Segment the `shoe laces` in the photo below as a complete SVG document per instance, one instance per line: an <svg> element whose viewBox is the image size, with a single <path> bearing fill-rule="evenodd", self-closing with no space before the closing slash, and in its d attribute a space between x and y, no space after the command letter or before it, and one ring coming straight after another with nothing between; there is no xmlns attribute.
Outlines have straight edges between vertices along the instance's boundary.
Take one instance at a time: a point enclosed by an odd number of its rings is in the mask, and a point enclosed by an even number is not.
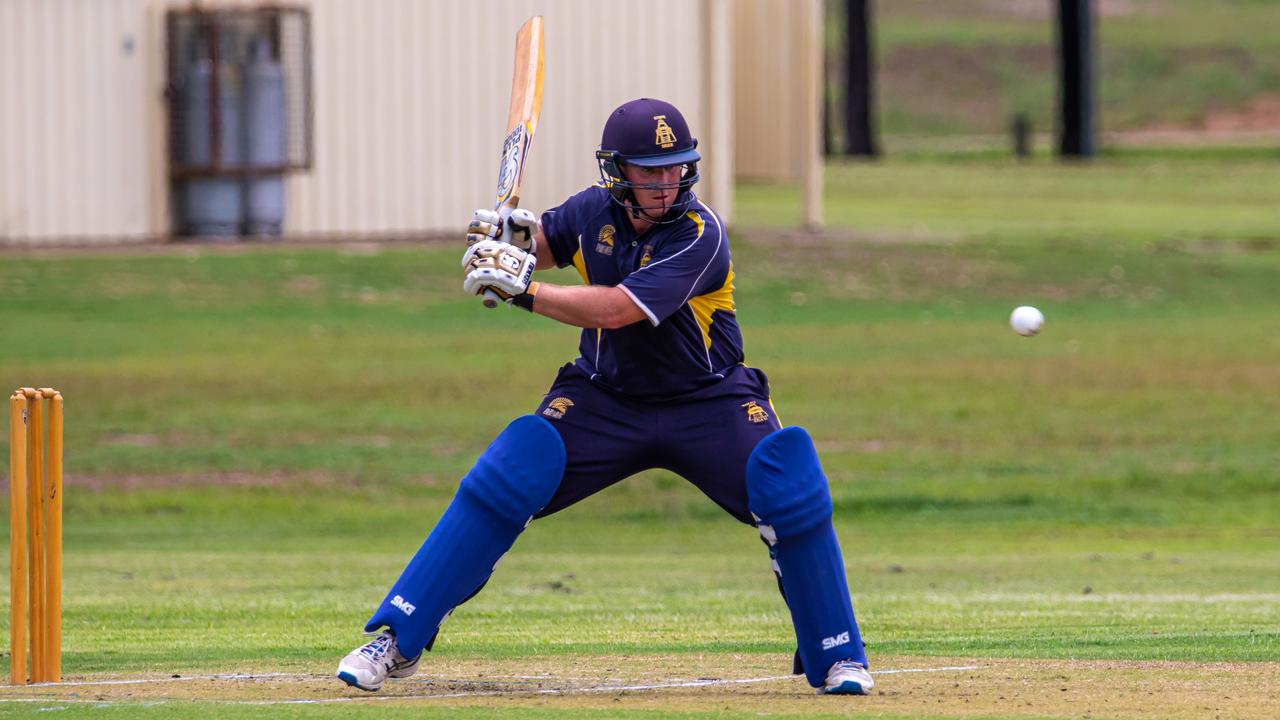
<svg viewBox="0 0 1280 720"><path fill-rule="evenodd" d="M394 636L385 631L375 636L375 639L367 643L358 650L360 654L376 662L384 662L394 647Z"/></svg>
<svg viewBox="0 0 1280 720"><path fill-rule="evenodd" d="M831 670L852 670L865 671L866 669L862 664L852 660L845 660L841 661L837 661Z"/></svg>

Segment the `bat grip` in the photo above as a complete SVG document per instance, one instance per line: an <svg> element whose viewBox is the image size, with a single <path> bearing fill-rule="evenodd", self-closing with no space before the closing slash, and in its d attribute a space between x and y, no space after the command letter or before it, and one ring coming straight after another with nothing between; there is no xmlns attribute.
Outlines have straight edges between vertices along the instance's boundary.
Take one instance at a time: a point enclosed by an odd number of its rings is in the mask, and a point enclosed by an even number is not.
<svg viewBox="0 0 1280 720"><path fill-rule="evenodd" d="M499 226L504 233L506 230L507 222L513 210L517 207L518 197L513 201L505 203L499 203L495 210L500 214ZM483 294L482 304L489 309L493 309L503 302L500 296L491 289L486 289Z"/></svg>

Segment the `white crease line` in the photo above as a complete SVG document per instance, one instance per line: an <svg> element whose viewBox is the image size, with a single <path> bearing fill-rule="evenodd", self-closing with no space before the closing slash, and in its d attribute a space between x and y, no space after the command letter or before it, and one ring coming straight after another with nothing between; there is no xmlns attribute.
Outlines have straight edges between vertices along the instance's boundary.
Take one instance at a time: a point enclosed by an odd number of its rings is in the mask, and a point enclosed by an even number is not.
<svg viewBox="0 0 1280 720"><path fill-rule="evenodd" d="M114 704L108 701L101 701L93 699L75 698L63 698L55 696L36 697L0 698L0 702L19 703L43 703L55 705L62 703L75 703L88 704L93 703L105 705Z"/></svg>
<svg viewBox="0 0 1280 720"><path fill-rule="evenodd" d="M241 705L279 705L426 700L525 694L544 695L568 695L607 692L616 692L749 684L790 680L794 675L740 679L716 679L625 685L606 685L582 688L512 689L416 695L373 695L362 697L345 696L332 698L236 701L202 700L214 704ZM25 687L48 687L137 684L176 682L187 680L241 680L276 679L289 677L311 679L328 678L328 676L304 675L285 673L265 674L231 674L152 679L63 682L33 684ZM54 696L41 697L0 698L0 702L93 703L105 705L132 704L109 701L65 698ZM927 668L903 668L871 671L871 675L965 671L980 669L979 665ZM554 681L566 679L547 676L492 676ZM162 704L170 700L156 699L147 702L151 704ZM203 702L197 698L191 698L192 702ZM451 682L472 682L456 679Z"/></svg>
<svg viewBox="0 0 1280 720"><path fill-rule="evenodd" d="M603 692L641 690L688 687L698 687L719 685L744 684L787 680L793 678L793 675L760 678L725 680L704 680L660 683L640 685L623 685L599 686L581 689L573 689L567 690L551 689L536 691L541 694L583 692Z"/></svg>
<svg viewBox="0 0 1280 720"><path fill-rule="evenodd" d="M37 688L50 687L99 686L121 685L154 684L202 680L223 680L270 679L286 677L307 677L296 674L284 673L269 673L265 674L227 674L143 679L128 679L85 681L67 681L31 683L23 687Z"/></svg>
<svg viewBox="0 0 1280 720"><path fill-rule="evenodd" d="M66 681L30 683L24 687L32 688L51 687L103 686L153 684L208 680L264 680L286 678L294 678L320 681L332 679L332 675L303 674L299 673L238 673L234 674L199 675L184 675L180 677L146 678L82 681ZM545 675L488 675L489 682L508 680L589 681L593 678L564 677ZM436 681L459 682L487 682L453 676L424 674L416 676L412 682L425 683Z"/></svg>
<svg viewBox="0 0 1280 720"><path fill-rule="evenodd" d="M582 688L556 688L532 690L514 689L420 695L349 697L314 699L300 699L277 701L268 700L258 701L231 701L227 704L256 705L299 704L321 704L353 702L442 699L469 697L504 696L523 694L546 695L567 695L604 692L616 692L736 684L758 683L792 679L792 675L771 677L729 680L709 680L639 685L613 685Z"/></svg>
<svg viewBox="0 0 1280 720"><path fill-rule="evenodd" d="M322 704L354 702L427 700L524 694L547 695L570 695L603 692L616 692L759 683L789 680L797 676L785 675L757 678L722 680L706 680L635 685L614 685L583 688L526 690L481 691L418 695L353 697L314 699L243 701L232 701L227 704L262 705L291 704ZM968 666L952 666L933 668L913 668L872 671L873 675L962 671L980 669L978 665Z"/></svg>
<svg viewBox="0 0 1280 720"><path fill-rule="evenodd" d="M485 675L483 679L479 678L465 678L454 675L435 675L427 673L416 674L410 679L406 679L398 684L429 684L435 682L448 682L486 684L493 684L508 680L525 681L556 681L563 682L568 681L591 682L599 679L597 678L566 676L556 676L543 674L537 675ZM327 675L323 678L328 679L334 677Z"/></svg>
<svg viewBox="0 0 1280 720"><path fill-rule="evenodd" d="M964 671L982 669L981 665L972 665L970 666L952 666L933 668L897 669L870 671L871 675L880 675L914 673L953 671Z"/></svg>

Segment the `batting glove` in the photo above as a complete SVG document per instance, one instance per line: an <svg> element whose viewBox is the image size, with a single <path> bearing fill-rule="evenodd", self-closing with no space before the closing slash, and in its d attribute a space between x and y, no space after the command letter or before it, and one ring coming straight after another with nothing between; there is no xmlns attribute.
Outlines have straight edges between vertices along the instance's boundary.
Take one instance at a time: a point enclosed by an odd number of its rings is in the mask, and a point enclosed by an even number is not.
<svg viewBox="0 0 1280 720"><path fill-rule="evenodd" d="M467 229L466 242L469 247L484 240L496 240L501 239L532 253L536 251L534 238L541 230L540 222L535 214L527 210L517 209L512 212L507 221L506 228L509 232L504 232L499 211L477 208Z"/></svg>
<svg viewBox="0 0 1280 720"><path fill-rule="evenodd" d="M528 290L536 264L536 255L509 243L486 239L478 242L467 249L462 260L462 265L465 275L463 286L464 291L470 294L480 294L486 289L492 289L505 300L524 293Z"/></svg>

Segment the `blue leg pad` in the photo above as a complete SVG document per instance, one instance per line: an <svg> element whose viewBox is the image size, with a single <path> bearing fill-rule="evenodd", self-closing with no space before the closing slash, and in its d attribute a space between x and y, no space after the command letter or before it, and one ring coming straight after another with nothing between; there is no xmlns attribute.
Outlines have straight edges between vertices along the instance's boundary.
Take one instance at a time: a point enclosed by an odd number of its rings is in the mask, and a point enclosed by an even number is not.
<svg viewBox="0 0 1280 720"><path fill-rule="evenodd" d="M799 660L810 686L820 687L825 681L827 671L836 661L853 660L867 666L864 647L852 608L842 555L831 521L833 509L827 482L811 439L803 428L793 426L774 432L759 443L748 460L746 475L749 509L756 518L761 535L769 545L796 631Z"/></svg>
<svg viewBox="0 0 1280 720"><path fill-rule="evenodd" d="M441 623L455 607L471 597L486 583L500 559L506 554L533 516L550 501L563 477L566 460L566 449L557 431L543 418L527 414L513 421L486 450L462 480L452 502L366 626L366 632L385 626L395 631L399 651L407 658L415 657L434 637Z"/></svg>

